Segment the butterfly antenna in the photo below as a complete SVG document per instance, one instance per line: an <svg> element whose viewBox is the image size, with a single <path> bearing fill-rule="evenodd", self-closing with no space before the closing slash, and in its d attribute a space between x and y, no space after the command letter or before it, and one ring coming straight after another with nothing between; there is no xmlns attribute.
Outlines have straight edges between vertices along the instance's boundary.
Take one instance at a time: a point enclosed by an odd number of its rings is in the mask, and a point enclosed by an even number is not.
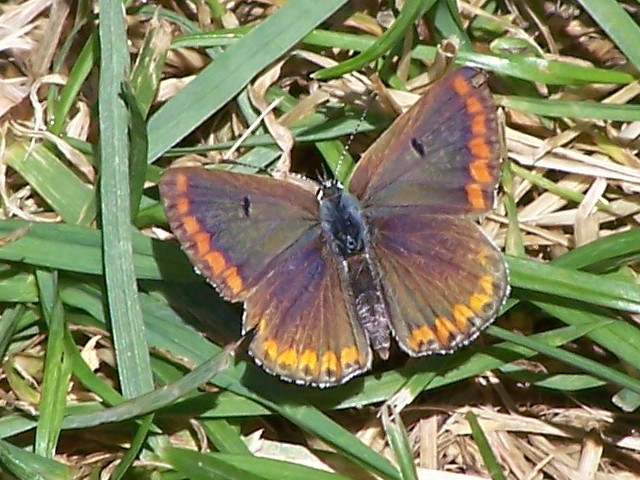
<svg viewBox="0 0 640 480"><path fill-rule="evenodd" d="M225 161L231 158L230 157L253 132L255 131L264 119L283 99L283 97L278 97L267 106L267 107L247 129L224 156Z"/></svg>
<svg viewBox="0 0 640 480"><path fill-rule="evenodd" d="M369 110L377 93L373 92L369 94L369 95L365 104L365 107L362 112L354 129L350 134L348 139L336 165L335 174L336 178L340 178L339 173L344 161L344 159L355 137L359 132L359 130Z"/></svg>

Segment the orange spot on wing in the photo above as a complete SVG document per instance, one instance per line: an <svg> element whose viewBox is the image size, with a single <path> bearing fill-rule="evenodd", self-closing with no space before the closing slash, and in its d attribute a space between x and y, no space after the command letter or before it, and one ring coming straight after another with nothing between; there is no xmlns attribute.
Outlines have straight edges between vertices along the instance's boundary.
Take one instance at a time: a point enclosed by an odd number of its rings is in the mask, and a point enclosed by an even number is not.
<svg viewBox="0 0 640 480"><path fill-rule="evenodd" d="M186 192L189 184L188 179L186 175L182 173L175 175L175 186L177 191L182 194Z"/></svg>
<svg viewBox="0 0 640 480"><path fill-rule="evenodd" d="M472 207L477 210L482 210L486 208L482 190L478 183L471 183L473 184L468 184L465 188L467 195L468 200Z"/></svg>
<svg viewBox="0 0 640 480"><path fill-rule="evenodd" d="M321 369L323 372L327 372L330 376L337 377L339 372L338 361L337 355L332 351L327 351L323 356L321 362Z"/></svg>
<svg viewBox="0 0 640 480"><path fill-rule="evenodd" d="M435 323L436 335L441 344L446 345L449 343L449 338L456 329L455 327L449 319L443 317L439 317L435 319Z"/></svg>
<svg viewBox="0 0 640 480"><path fill-rule="evenodd" d="M193 239L196 245L196 249L199 256L205 256L211 249L210 242L210 238L211 238L209 234L203 231L199 231L193 235Z"/></svg>
<svg viewBox="0 0 640 480"><path fill-rule="evenodd" d="M481 277L479 282L482 288L487 295L491 296L493 293L494 288L493 287L493 278L489 275L485 275Z"/></svg>
<svg viewBox="0 0 640 480"><path fill-rule="evenodd" d="M467 145L469 150L476 159L483 159L487 160L490 156L490 150L488 145L484 137L480 136L476 136L469 141Z"/></svg>
<svg viewBox="0 0 640 480"><path fill-rule="evenodd" d="M474 293L470 298L469 303L471 308L477 315L481 315L485 306L490 302L490 297L486 295L478 293Z"/></svg>
<svg viewBox="0 0 640 480"><path fill-rule="evenodd" d="M276 358L278 353L278 342L273 339L267 339L263 342L262 347L264 350L265 355L265 359L272 359L272 360Z"/></svg>
<svg viewBox="0 0 640 480"><path fill-rule="evenodd" d="M227 269L223 274L228 287L231 289L232 293L236 294L243 290L243 281L238 273L238 269L236 267L232 267Z"/></svg>
<svg viewBox="0 0 640 480"><path fill-rule="evenodd" d="M344 347L340 354L340 363L343 368L357 364L359 359L359 354L358 350L356 346L352 346L348 347Z"/></svg>
<svg viewBox="0 0 640 480"><path fill-rule="evenodd" d="M469 168L472 178L478 182L484 183L491 182L492 178L488 169L488 161L484 159L480 159L475 161L470 164Z"/></svg>
<svg viewBox="0 0 640 480"><path fill-rule="evenodd" d="M425 325L412 330L410 337L408 341L408 345L413 351L418 352L421 350L421 346L430 342L435 339L435 335L432 329L429 326Z"/></svg>
<svg viewBox="0 0 640 480"><path fill-rule="evenodd" d="M472 118L471 123L471 131L474 136L483 136L487 134L486 121L485 116L481 114L477 114Z"/></svg>
<svg viewBox="0 0 640 480"><path fill-rule="evenodd" d="M176 198L176 204L175 202L177 212L181 215L184 215L189 211L190 207L190 203L189 199L185 196L181 197Z"/></svg>
<svg viewBox="0 0 640 480"><path fill-rule="evenodd" d="M453 88L456 93L460 96L465 96L469 93L470 89L470 83L464 78L459 76L454 78L453 83Z"/></svg>
<svg viewBox="0 0 640 480"><path fill-rule="evenodd" d="M201 230L200 225L198 221L192 216L184 216L182 219L182 223L185 230L189 235L194 235Z"/></svg>
<svg viewBox="0 0 640 480"><path fill-rule="evenodd" d="M482 250L475 255L475 259L481 266L485 267L487 264L486 252Z"/></svg>
<svg viewBox="0 0 640 480"><path fill-rule="evenodd" d="M301 354L299 362L299 368L302 370L307 372L313 376L317 376L319 369L318 358L316 352L310 349L307 349Z"/></svg>
<svg viewBox="0 0 640 480"><path fill-rule="evenodd" d="M281 366L293 367L297 365L298 361L298 355L294 348L288 348L278 355L277 359L277 363Z"/></svg>
<svg viewBox="0 0 640 480"><path fill-rule="evenodd" d="M239 274L237 267L229 266L221 252L213 250L209 250L209 252L203 255L203 258L213 273L213 275L221 275L224 285L218 285L222 287L225 286L230 289L232 294L236 294L242 291L244 284L242 277ZM220 283L220 279L212 279ZM197 251L200 255L204 252Z"/></svg>
<svg viewBox="0 0 640 480"><path fill-rule="evenodd" d="M471 114L473 115L478 114L483 112L483 107L480 101L474 96L468 97L465 103L466 111Z"/></svg>
<svg viewBox="0 0 640 480"><path fill-rule="evenodd" d="M207 263L215 275L222 273L226 268L226 264L225 260L223 256L220 252L216 251L211 251L205 255L204 259Z"/></svg>
<svg viewBox="0 0 640 480"><path fill-rule="evenodd" d="M453 310L453 317L459 330L460 330L465 332L469 330L469 319L474 317L474 312L467 306L459 303L454 305Z"/></svg>

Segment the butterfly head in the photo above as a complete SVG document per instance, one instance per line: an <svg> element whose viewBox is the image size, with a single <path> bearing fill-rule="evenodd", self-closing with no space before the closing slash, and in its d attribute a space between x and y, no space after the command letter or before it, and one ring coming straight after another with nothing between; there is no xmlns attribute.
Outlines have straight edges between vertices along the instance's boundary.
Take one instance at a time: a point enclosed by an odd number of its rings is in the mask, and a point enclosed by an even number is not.
<svg viewBox="0 0 640 480"><path fill-rule="evenodd" d="M320 203L327 200L331 201L331 200L339 197L344 192L344 188L340 182L334 179L323 178L321 181L321 186L317 190L316 197Z"/></svg>

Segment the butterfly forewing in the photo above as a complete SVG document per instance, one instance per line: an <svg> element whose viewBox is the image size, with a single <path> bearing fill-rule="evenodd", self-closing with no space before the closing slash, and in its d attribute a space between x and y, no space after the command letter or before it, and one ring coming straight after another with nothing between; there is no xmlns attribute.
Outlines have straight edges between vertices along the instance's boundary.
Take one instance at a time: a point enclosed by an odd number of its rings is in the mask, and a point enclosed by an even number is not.
<svg viewBox="0 0 640 480"><path fill-rule="evenodd" d="M377 210L405 208L438 214L484 213L493 207L495 190L499 176L500 161L498 129L495 106L482 74L472 68L461 68L437 81L410 109L398 118L364 155L357 165L349 184L349 190L361 200L364 207Z"/></svg>
<svg viewBox="0 0 640 480"><path fill-rule="evenodd" d="M223 171L210 171L200 168L185 167L170 169L162 176L159 186L168 220L172 229L194 266L219 289L225 298L235 301L245 298L247 293L273 269L273 263L307 232L318 225L318 204L313 194L296 185L271 178Z"/></svg>

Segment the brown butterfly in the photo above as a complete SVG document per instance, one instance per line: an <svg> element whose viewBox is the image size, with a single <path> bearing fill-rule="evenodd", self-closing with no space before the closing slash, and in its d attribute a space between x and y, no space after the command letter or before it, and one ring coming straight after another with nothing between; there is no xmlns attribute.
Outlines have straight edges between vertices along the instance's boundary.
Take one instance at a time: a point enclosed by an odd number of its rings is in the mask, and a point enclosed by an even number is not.
<svg viewBox="0 0 640 480"><path fill-rule="evenodd" d="M356 166L346 190L336 181L318 185L317 196L292 182L262 176L194 168L171 168L161 177L160 190L169 224L193 264L228 301L245 301L244 331L256 330L249 351L264 369L287 380L324 387L340 384L372 367L372 349L382 358L387 359L392 337L410 357L451 352L474 339L496 316L508 293L508 273L501 253L470 217L482 215L493 207L500 168L499 142L496 110L482 73L472 68L462 68L441 78L370 147Z"/></svg>

